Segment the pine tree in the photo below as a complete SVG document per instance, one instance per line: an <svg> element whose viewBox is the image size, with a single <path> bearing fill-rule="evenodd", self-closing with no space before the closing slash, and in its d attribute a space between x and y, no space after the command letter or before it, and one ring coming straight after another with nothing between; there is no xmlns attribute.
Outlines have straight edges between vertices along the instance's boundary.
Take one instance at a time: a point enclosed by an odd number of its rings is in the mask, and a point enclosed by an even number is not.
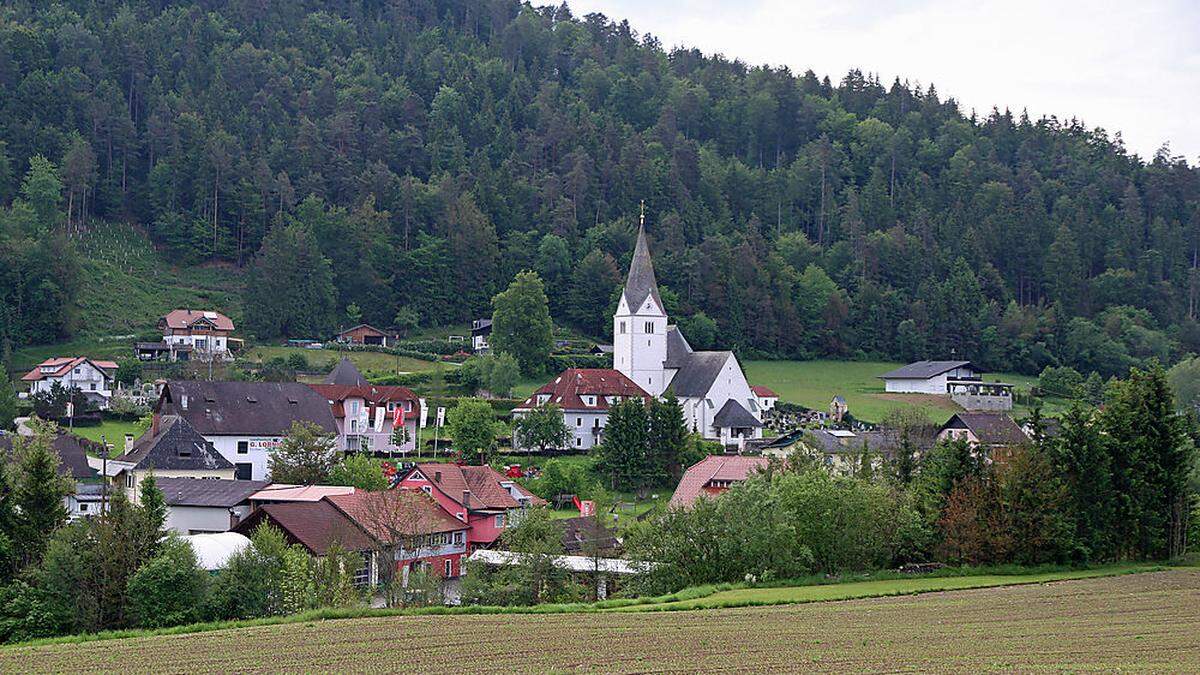
<svg viewBox="0 0 1200 675"><path fill-rule="evenodd" d="M688 446L688 433L682 409L674 393L669 391L663 400L652 399L648 407L648 428L647 439L649 454L649 472L645 480L659 482L668 478L677 481L683 474L682 460Z"/></svg>
<svg viewBox="0 0 1200 675"><path fill-rule="evenodd" d="M1115 554L1115 521L1117 506L1117 496L1113 490L1112 459L1108 442L1100 432L1099 425L1093 421L1094 411L1076 404L1061 418L1062 432L1051 444L1054 448L1058 466L1065 478L1068 494L1068 503L1076 528L1075 537L1081 556L1089 560L1106 560Z"/></svg>
<svg viewBox="0 0 1200 675"><path fill-rule="evenodd" d="M39 560L52 533L67 522L68 514L63 499L74 491L73 483L59 472L60 459L52 444L57 435L57 427L50 423L34 422L34 436L17 438L14 444L16 464L13 480L13 500L16 516L13 530L19 563L23 565L32 564Z"/></svg>
<svg viewBox="0 0 1200 675"><path fill-rule="evenodd" d="M593 450L598 458L598 470L609 477L610 489L621 490L640 487L645 484L644 473L647 467L648 426L647 407L640 399L627 399L611 407L601 443Z"/></svg>

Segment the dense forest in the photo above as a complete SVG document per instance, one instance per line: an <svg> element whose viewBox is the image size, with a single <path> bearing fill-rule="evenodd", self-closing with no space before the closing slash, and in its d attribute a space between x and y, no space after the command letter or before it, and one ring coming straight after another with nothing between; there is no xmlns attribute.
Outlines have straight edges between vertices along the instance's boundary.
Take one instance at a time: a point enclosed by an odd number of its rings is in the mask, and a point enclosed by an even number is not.
<svg viewBox="0 0 1200 675"><path fill-rule="evenodd" d="M1200 349L1197 315L1200 171L1164 148L1148 161L1127 152L1118 135L1068 121L995 111L977 116L931 85L890 83L855 70L836 81L684 50L665 51L656 39L598 14L575 18L566 6L537 8L511 0L200 0L68 0L54 3L17 0L0 9L0 326L7 343L50 342L80 329L70 290L80 283L70 241L97 220L133 222L176 264L225 263L250 267L244 326L260 338L326 331L352 315L377 325L454 323L490 313L490 299L525 268L544 278L554 319L603 340L608 329L607 310L630 253L641 200L666 300L697 346L725 345L748 355L975 359L986 369L1034 372L1055 363L1112 376L1151 356L1168 362Z"/></svg>

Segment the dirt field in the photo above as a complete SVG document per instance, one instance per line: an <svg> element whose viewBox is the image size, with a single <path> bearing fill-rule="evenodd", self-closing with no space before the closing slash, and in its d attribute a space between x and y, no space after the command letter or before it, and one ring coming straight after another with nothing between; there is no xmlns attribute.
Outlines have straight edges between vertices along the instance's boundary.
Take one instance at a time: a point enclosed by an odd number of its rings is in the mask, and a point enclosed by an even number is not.
<svg viewBox="0 0 1200 675"><path fill-rule="evenodd" d="M925 595L761 608L622 614L516 615L359 619L0 651L0 670L15 672L65 671L202 672L415 670L452 672L641 671L891 671L954 672L1030 670L1200 672L1200 571L1193 569L1036 585L935 593Z"/></svg>

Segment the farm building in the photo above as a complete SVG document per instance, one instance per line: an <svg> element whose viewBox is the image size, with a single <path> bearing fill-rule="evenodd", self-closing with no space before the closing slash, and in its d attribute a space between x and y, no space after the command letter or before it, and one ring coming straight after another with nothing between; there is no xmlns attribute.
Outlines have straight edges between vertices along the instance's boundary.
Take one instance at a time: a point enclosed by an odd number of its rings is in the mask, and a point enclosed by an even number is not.
<svg viewBox="0 0 1200 675"><path fill-rule="evenodd" d="M727 491L733 485L744 481L755 472L766 468L769 463L768 457L733 455L710 455L687 469L680 481L668 505L677 508L686 508L702 497L715 497Z"/></svg>
<svg viewBox="0 0 1200 675"><path fill-rule="evenodd" d="M448 514L469 525L468 542L471 549L490 546L499 538L505 528L514 522L527 507L546 504L543 500L488 466L466 466L438 463L423 463L415 466L398 481L398 488L420 490L432 496Z"/></svg>
<svg viewBox="0 0 1200 675"><path fill-rule="evenodd" d="M157 326L162 334L167 356L175 360L181 357L205 360L229 360L234 347L239 341L231 337L234 330L234 324L229 317L219 312L206 310L175 309L159 319ZM157 353L160 357L164 352L160 348ZM139 348L139 357L144 353Z"/></svg>
<svg viewBox="0 0 1200 675"><path fill-rule="evenodd" d="M87 399L90 404L101 409L107 408L113 392L114 380L118 367L115 362L91 359L87 357L57 357L44 360L21 378L22 382L28 383L30 395L49 392L56 383L66 389L78 389Z"/></svg>
<svg viewBox="0 0 1200 675"><path fill-rule="evenodd" d="M912 363L879 376L885 382L885 391L891 393L919 393L944 395L949 393L949 382L957 381L979 380L979 371L970 361L932 361L926 360Z"/></svg>
<svg viewBox="0 0 1200 675"><path fill-rule="evenodd" d="M632 398L648 399L649 395L626 375L614 369L580 369L570 368L559 374L555 379L538 389L520 405L513 410L513 418L519 418L535 408L544 405L556 405L564 412L564 421L571 433L568 443L572 449L587 450L599 444L607 421L609 407L620 401ZM519 438L514 438L514 447L523 447Z"/></svg>
<svg viewBox="0 0 1200 675"><path fill-rule="evenodd" d="M186 420L217 452L234 466L236 478L243 480L262 480L268 477L268 458L289 430L293 422L306 421L315 424L327 433L336 434L338 430L329 401L304 383L172 381L164 385L153 411L154 419L169 415L175 415Z"/></svg>
<svg viewBox="0 0 1200 675"><path fill-rule="evenodd" d="M251 512L250 496L268 485L268 481L226 480L217 480L187 477L156 477L156 484L163 492L168 509L165 527L181 534L188 535L227 532Z"/></svg>
<svg viewBox="0 0 1200 675"><path fill-rule="evenodd" d="M362 345L388 347L394 345L397 339L395 334L383 331L368 324L360 324L351 328L341 331L335 336L335 340L340 343L354 345Z"/></svg>

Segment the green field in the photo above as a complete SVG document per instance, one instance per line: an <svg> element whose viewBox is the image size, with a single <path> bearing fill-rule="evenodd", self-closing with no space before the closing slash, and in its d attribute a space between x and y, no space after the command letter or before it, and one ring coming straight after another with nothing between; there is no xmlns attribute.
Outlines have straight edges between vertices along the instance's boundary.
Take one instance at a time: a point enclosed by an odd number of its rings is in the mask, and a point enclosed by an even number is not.
<svg viewBox="0 0 1200 675"><path fill-rule="evenodd" d="M0 672L200 672L433 671L464 664L481 672L562 672L570 670L613 672L806 671L839 672L1128 671L1193 672L1200 663L1200 614L1194 610L1200 595L1200 571L1181 569L1145 574L831 602L664 612L485 613L469 615L370 615L339 619L283 619L281 623L240 627L214 626L207 631L0 648ZM406 645L402 662L388 646Z"/></svg>
<svg viewBox="0 0 1200 675"><path fill-rule="evenodd" d="M903 365L899 363L815 360L811 361L747 361L743 364L747 377L752 384L768 386L779 394L782 400L818 410L827 410L834 395L842 395L846 400L852 415L865 421L878 422L893 408L916 408L925 412L932 422L940 424L960 408L946 397L917 394L887 394L878 376ZM1016 385L1018 390L1027 391L1038 379L1034 377L1004 373L987 373L984 379L1004 381ZM1045 410L1051 413L1058 408L1060 402L1048 401ZM1027 411L1018 408L1017 414Z"/></svg>
<svg viewBox="0 0 1200 675"><path fill-rule="evenodd" d="M100 443L102 435L106 442L114 446L114 454L119 454L123 452L124 434L131 434L136 438L142 433L137 427L137 423L132 421L107 420L96 426L76 427L70 431L74 434Z"/></svg>
<svg viewBox="0 0 1200 675"><path fill-rule="evenodd" d="M432 370L437 367L435 362L371 351L345 351L312 349L297 347L261 345L248 350L244 357L247 361L261 363L277 357L286 358L296 354L304 356L308 362L311 370L324 373L332 370L343 356L348 356L365 376L375 376ZM455 364L445 363L447 369L457 367Z"/></svg>

